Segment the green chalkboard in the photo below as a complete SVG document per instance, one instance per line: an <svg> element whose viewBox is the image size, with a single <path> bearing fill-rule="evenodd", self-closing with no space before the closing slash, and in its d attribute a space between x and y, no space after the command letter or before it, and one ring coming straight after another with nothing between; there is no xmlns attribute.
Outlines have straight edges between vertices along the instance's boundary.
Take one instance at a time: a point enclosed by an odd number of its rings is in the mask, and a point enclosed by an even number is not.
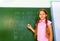
<svg viewBox="0 0 60 41"><path fill-rule="evenodd" d="M29 30L27 29L27 25L28 23L32 25L34 29L37 19L38 13L38 12L40 8L1 8L0 6L0 41L36 41L36 39L34 39L33 33ZM49 17L48 18L50 21L51 19L51 17L50 8L45 8L48 12Z"/></svg>

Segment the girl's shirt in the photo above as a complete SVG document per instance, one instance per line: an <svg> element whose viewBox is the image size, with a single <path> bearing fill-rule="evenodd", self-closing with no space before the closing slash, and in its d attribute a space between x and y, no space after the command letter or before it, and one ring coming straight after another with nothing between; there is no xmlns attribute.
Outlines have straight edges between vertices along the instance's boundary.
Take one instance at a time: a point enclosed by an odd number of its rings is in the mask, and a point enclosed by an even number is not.
<svg viewBox="0 0 60 41"><path fill-rule="evenodd" d="M48 41L48 39L46 37L46 25L45 20L40 20L38 24L37 36L37 40L40 41ZM48 24L49 26L52 22L48 20Z"/></svg>

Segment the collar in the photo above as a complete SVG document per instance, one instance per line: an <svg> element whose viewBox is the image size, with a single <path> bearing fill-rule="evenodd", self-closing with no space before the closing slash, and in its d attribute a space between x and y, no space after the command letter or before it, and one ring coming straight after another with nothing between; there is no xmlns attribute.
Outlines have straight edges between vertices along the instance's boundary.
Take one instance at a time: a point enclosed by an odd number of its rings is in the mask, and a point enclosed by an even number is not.
<svg viewBox="0 0 60 41"><path fill-rule="evenodd" d="M42 20L39 20L39 22L45 22L46 19Z"/></svg>

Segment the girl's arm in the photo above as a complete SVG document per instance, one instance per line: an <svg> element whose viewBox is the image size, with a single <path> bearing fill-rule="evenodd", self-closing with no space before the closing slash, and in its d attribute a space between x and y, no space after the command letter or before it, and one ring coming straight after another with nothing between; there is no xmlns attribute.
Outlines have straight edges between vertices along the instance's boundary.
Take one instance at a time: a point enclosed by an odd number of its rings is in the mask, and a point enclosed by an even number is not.
<svg viewBox="0 0 60 41"><path fill-rule="evenodd" d="M52 24L51 24L47 27L49 27L50 33L50 37L49 41L53 41L53 35L52 28Z"/></svg>
<svg viewBox="0 0 60 41"><path fill-rule="evenodd" d="M27 27L29 29L34 33L35 33L35 28L34 30L30 24L28 24Z"/></svg>
<svg viewBox="0 0 60 41"><path fill-rule="evenodd" d="M27 26L28 30L29 28L34 34L35 39L37 35L37 28L36 26L34 30L30 24L28 24Z"/></svg>

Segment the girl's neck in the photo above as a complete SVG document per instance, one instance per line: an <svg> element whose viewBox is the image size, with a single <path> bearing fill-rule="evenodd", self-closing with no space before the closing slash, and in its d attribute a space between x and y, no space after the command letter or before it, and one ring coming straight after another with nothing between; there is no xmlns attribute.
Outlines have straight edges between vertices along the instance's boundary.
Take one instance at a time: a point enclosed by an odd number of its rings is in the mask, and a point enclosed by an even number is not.
<svg viewBox="0 0 60 41"><path fill-rule="evenodd" d="M44 20L40 19L39 22L45 22L46 19L42 19Z"/></svg>
<svg viewBox="0 0 60 41"><path fill-rule="evenodd" d="M40 19L42 21L47 19Z"/></svg>

